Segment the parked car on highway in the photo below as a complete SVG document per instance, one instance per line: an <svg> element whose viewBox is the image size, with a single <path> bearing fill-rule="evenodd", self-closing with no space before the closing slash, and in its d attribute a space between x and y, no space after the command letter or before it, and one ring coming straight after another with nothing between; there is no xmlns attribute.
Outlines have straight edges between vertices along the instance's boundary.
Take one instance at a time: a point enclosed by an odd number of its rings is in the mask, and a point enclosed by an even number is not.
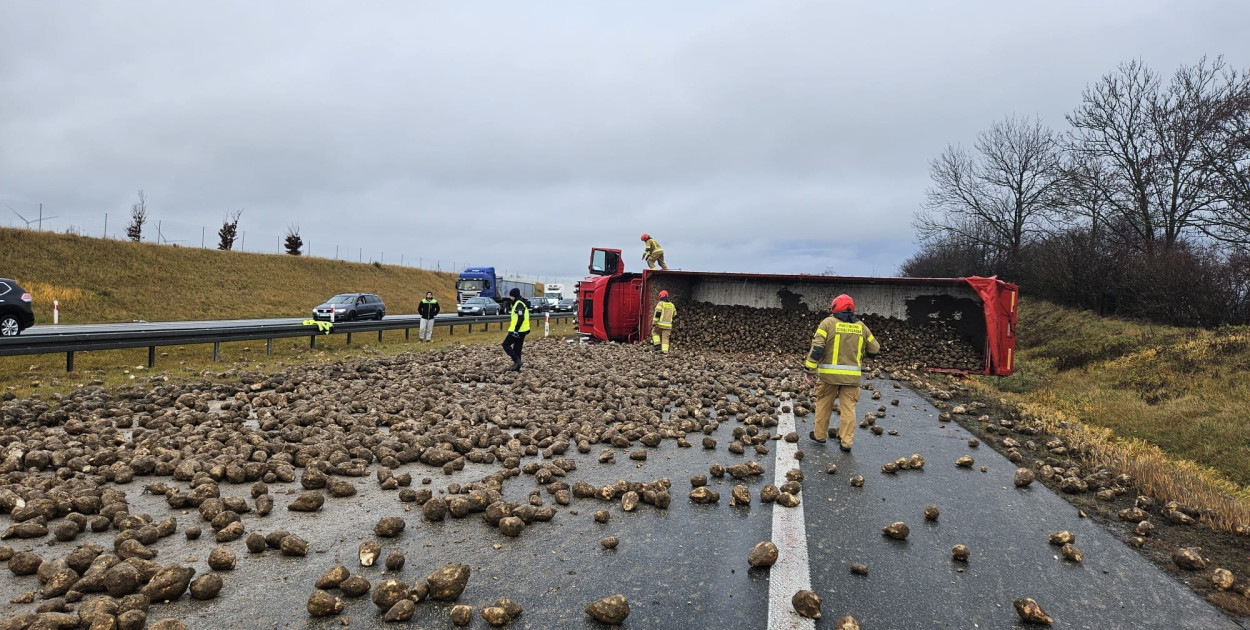
<svg viewBox="0 0 1250 630"><path fill-rule="evenodd" d="M555 308L556 312L572 312L576 310L577 300L573 298L560 299Z"/></svg>
<svg viewBox="0 0 1250 630"><path fill-rule="evenodd" d="M467 299L457 307L457 316L499 315L502 311L500 304L489 298L475 297Z"/></svg>
<svg viewBox="0 0 1250 630"><path fill-rule="evenodd" d="M374 294L362 293L342 293L334 296L322 304L313 309L313 320L331 321L331 309L334 321L352 321L373 319L382 320L385 314L385 305L379 296Z"/></svg>
<svg viewBox="0 0 1250 630"><path fill-rule="evenodd" d="M34 319L31 295L21 287L13 280L0 278L0 336L17 336L22 331L34 324Z"/></svg>

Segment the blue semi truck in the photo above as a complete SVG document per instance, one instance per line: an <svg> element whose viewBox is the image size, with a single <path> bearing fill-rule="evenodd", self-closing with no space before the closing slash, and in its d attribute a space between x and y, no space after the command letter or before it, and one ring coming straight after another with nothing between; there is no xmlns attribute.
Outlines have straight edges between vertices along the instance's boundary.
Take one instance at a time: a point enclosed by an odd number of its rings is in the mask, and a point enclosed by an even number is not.
<svg viewBox="0 0 1250 630"><path fill-rule="evenodd" d="M534 297L535 284L529 282L506 280L497 276L493 267L468 267L460 274L456 283L457 303L463 303L465 299L473 297L484 297L500 302L507 298L512 288L518 288L523 298L530 299Z"/></svg>

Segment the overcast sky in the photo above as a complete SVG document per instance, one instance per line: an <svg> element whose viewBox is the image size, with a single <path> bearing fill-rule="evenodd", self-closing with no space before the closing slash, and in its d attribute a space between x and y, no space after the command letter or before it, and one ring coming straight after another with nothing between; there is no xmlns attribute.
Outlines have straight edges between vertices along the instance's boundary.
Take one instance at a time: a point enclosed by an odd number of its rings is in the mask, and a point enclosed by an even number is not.
<svg viewBox="0 0 1250 630"><path fill-rule="evenodd" d="M891 276L916 246L910 222L927 186L927 163L948 143L970 143L976 133L1007 114L1035 115L1059 129L1086 84L1136 56L1164 74L1201 56L1223 54L1236 66L1250 66L1250 2L1132 0L904 2L331 2L60 2L3 0L0 14L0 225L23 225L12 209L32 220L43 202L46 228L104 234L121 234L137 189L146 190L151 218L167 240L198 247L205 227L210 247L225 213L240 208L246 249L275 251L288 224L297 222L314 255L395 262L488 265L543 278L580 277L592 245L624 248L628 269L638 269L644 230L660 240L671 266L686 269Z"/></svg>

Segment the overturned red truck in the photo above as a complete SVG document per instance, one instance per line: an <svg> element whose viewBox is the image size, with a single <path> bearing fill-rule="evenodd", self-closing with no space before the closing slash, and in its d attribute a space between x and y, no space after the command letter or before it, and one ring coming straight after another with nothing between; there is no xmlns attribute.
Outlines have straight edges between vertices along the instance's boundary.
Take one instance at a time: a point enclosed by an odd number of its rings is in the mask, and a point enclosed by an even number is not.
<svg viewBox="0 0 1250 630"><path fill-rule="evenodd" d="M651 270L634 273L625 272L620 249L593 248L589 268L591 276L578 283L578 331L598 341L638 342L649 331L652 311L658 299L660 283L679 299L718 305L781 309L785 311L826 312L833 297L844 292L853 296L860 315L871 314L917 324L940 321L982 353L981 369L971 370L942 365L922 366L935 371L968 372L1004 376L1012 374L1019 287L994 278L883 278ZM784 349L803 354L807 347L798 348Z"/></svg>

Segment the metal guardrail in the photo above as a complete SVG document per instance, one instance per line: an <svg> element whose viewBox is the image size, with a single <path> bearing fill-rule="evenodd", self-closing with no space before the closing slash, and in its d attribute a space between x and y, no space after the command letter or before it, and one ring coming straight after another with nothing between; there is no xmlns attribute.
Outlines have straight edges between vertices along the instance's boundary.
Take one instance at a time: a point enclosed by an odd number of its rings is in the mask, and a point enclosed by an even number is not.
<svg viewBox="0 0 1250 630"><path fill-rule="evenodd" d="M157 347L213 343L213 361L220 361L220 343L266 339L266 355L272 355L273 339L307 337L315 349L317 338L329 334L346 334L349 345L353 334L377 332L379 343L385 330L405 330L405 342L410 338L410 329L420 327L420 317L413 315L389 316L379 321L335 322L328 330L308 320L300 323L257 323L194 328L137 331L131 330L103 330L62 334L50 333L0 339L0 356L66 353L66 372L73 372L75 353L80 352L148 347L148 368L154 367ZM476 325L485 331L493 324L499 324L499 330L504 330L511 317L506 315L435 319L434 327L447 327L453 336L456 327L466 327L470 333ZM574 320L574 313L543 313L556 322Z"/></svg>

